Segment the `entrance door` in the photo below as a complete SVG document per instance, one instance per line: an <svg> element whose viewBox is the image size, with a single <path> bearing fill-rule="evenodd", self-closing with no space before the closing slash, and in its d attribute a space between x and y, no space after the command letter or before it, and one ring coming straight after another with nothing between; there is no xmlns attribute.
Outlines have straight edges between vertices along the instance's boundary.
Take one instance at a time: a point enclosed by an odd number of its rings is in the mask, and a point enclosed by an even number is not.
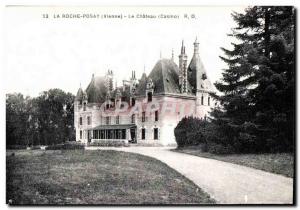
<svg viewBox="0 0 300 210"><path fill-rule="evenodd" d="M130 129L131 141L129 142L133 143L137 143L136 136L136 129L134 128L132 128Z"/></svg>

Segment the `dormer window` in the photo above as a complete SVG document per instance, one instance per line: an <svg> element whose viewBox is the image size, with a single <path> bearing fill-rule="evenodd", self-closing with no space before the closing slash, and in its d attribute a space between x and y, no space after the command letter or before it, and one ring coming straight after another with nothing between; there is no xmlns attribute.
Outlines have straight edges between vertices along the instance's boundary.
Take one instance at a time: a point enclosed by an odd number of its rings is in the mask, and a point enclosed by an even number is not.
<svg viewBox="0 0 300 210"><path fill-rule="evenodd" d="M152 97L154 90L154 83L153 83L151 78L149 78L149 80L147 82L146 89L146 93L147 101L150 102L152 101Z"/></svg>
<svg viewBox="0 0 300 210"><path fill-rule="evenodd" d="M202 79L205 80L207 79L207 77L205 73L202 74Z"/></svg>
<svg viewBox="0 0 300 210"><path fill-rule="evenodd" d="M131 101L131 106L135 106L135 98L132 98Z"/></svg>
<svg viewBox="0 0 300 210"><path fill-rule="evenodd" d="M86 102L84 102L83 105L83 111L86 111Z"/></svg>

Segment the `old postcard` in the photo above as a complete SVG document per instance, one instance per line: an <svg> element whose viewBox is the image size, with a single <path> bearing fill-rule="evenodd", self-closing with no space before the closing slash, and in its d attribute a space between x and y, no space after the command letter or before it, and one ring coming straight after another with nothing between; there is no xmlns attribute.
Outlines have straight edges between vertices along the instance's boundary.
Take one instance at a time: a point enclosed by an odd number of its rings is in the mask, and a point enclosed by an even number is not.
<svg viewBox="0 0 300 210"><path fill-rule="evenodd" d="M295 80L295 9L291 6L106 6L13 6L7 5L4 10L4 83L6 98L6 204L11 205L204 205L295 204L294 184L295 130Z"/></svg>

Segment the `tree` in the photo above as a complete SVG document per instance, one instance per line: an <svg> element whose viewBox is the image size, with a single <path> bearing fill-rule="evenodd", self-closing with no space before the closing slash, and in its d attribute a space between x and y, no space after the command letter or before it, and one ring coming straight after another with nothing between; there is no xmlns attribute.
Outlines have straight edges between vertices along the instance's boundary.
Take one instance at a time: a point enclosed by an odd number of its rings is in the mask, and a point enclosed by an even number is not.
<svg viewBox="0 0 300 210"><path fill-rule="evenodd" d="M75 139L74 128L74 104L73 106L74 96L70 93L66 93L58 89L50 89L49 91L45 91L35 98L28 97L24 98L22 94L7 94L6 99L6 133L7 145L43 145L56 144Z"/></svg>
<svg viewBox="0 0 300 210"><path fill-rule="evenodd" d="M222 144L232 144L237 151L243 152L291 150L293 148L294 130L294 113L295 108L294 93L295 84L294 77L295 73L294 58L294 30L295 16L293 7L278 7L257 6L247 8L243 14L234 12L232 16L237 24L230 35L236 39L236 43L232 43L233 49L222 49L226 56L219 56L229 66L223 72L221 81L215 83L216 87L223 94L219 96L213 95L220 101L221 106L212 111L212 122L217 126L217 130L223 137Z"/></svg>

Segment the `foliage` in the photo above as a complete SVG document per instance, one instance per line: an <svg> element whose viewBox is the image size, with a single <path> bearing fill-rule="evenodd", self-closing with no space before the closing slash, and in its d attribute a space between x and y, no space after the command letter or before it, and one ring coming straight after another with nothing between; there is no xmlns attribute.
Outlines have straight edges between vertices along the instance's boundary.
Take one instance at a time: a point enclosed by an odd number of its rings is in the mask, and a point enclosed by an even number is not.
<svg viewBox="0 0 300 210"><path fill-rule="evenodd" d="M22 150L27 149L27 146L25 145L7 145L7 147L6 148L10 150Z"/></svg>
<svg viewBox="0 0 300 210"><path fill-rule="evenodd" d="M262 152L293 151L294 147L295 131L295 73L294 50L295 16L295 12L293 7L271 6L254 6L246 9L244 13L238 13L234 12L232 16L237 25L232 31L230 35L235 38L235 43L232 43L233 49L222 49L225 55L220 57L229 67L224 70L222 79L215 84L217 89L223 94L213 96L220 101L220 106L215 108L211 114L211 120L219 134L216 134L214 141L228 142L237 152Z"/></svg>
<svg viewBox="0 0 300 210"><path fill-rule="evenodd" d="M100 141L94 140L93 142L89 143L89 146L96 146L111 147L117 147L128 146L128 143L124 142L126 141L120 140L98 140Z"/></svg>
<svg viewBox="0 0 300 210"><path fill-rule="evenodd" d="M9 94L6 95L6 142L7 146L12 145L25 145L29 146L34 145L47 145L56 144L75 139L74 126L74 119L73 115L74 109L73 102L75 97L70 93L66 93L59 89L52 89L43 92L36 98L26 97L19 93Z"/></svg>
<svg viewBox="0 0 300 210"><path fill-rule="evenodd" d="M206 121L197 118L191 117L184 117L178 124L175 129L174 132L176 140L178 147L181 147L189 145L197 145L201 143L205 143L206 141L204 135L206 123Z"/></svg>
<svg viewBox="0 0 300 210"><path fill-rule="evenodd" d="M65 143L53 145L50 145L45 148L47 150L70 150L85 149L85 145L80 143L74 142L65 142Z"/></svg>

